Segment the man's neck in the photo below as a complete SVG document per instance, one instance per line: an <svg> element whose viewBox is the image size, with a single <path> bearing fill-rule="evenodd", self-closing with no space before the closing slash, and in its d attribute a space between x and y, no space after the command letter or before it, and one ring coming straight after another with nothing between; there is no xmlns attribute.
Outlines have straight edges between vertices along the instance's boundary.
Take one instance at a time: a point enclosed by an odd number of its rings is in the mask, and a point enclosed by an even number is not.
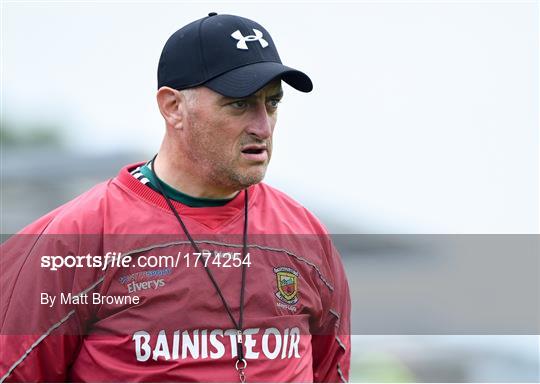
<svg viewBox="0 0 540 384"><path fill-rule="evenodd" d="M174 160L169 160L165 151L161 150L154 162L154 171L158 178L175 189L187 195L197 198L220 199L232 199L239 191L233 191L213 185L209 185L192 173L184 170L182 166L174 164Z"/></svg>

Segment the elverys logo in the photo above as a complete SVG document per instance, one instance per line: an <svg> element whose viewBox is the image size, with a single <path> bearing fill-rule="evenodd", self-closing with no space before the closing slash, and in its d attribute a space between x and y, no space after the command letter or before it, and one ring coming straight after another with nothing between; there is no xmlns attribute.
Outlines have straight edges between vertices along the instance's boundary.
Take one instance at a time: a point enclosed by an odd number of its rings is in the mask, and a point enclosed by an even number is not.
<svg viewBox="0 0 540 384"><path fill-rule="evenodd" d="M243 36L241 32L237 30L230 35L235 39L238 40L236 47L237 49L248 50L247 42L258 41L263 49L269 45L267 41L263 37L263 33L257 29L253 29L254 35Z"/></svg>
<svg viewBox="0 0 540 384"><path fill-rule="evenodd" d="M161 269L140 271L127 275L122 276L118 279L121 285L125 285L129 293L132 293L145 290L156 290L161 287L165 286L166 282L164 277L172 272L170 268L164 268L166 269Z"/></svg>
<svg viewBox="0 0 540 384"><path fill-rule="evenodd" d="M277 267L273 269L276 276L278 290L275 293L276 297L282 301L288 304L296 304L298 301L298 281L299 273L295 270L291 268L287 267Z"/></svg>
<svg viewBox="0 0 540 384"><path fill-rule="evenodd" d="M139 291L152 289L156 290L161 287L162 287L166 284L165 283L164 279L160 279L156 280L150 280L139 282L132 282L127 285L128 291L129 293L133 293Z"/></svg>

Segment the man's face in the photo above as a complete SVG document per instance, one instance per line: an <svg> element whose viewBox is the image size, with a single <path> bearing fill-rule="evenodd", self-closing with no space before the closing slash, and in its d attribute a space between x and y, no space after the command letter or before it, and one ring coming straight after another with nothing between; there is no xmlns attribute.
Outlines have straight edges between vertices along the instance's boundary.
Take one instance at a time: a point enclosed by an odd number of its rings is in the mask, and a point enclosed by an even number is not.
<svg viewBox="0 0 540 384"><path fill-rule="evenodd" d="M277 106L282 97L281 82L276 80L254 94L245 98L228 98L205 87L196 88L193 100L187 102L187 110L185 123L187 156L195 167L193 171L194 175L213 185L226 189L239 190L261 181L264 176L272 154L272 137L277 118Z"/></svg>

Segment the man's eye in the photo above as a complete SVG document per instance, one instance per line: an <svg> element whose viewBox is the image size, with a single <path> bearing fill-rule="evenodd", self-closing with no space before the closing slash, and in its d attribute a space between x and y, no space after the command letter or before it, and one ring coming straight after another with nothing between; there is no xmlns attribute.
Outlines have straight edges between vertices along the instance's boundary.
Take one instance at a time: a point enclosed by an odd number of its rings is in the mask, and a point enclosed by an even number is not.
<svg viewBox="0 0 540 384"><path fill-rule="evenodd" d="M279 99L270 99L268 102L270 107L275 108L277 108L279 104L282 101Z"/></svg>
<svg viewBox="0 0 540 384"><path fill-rule="evenodd" d="M247 107L247 102L244 100L239 100L232 102L230 105L234 107L235 108L239 109L243 109L243 108Z"/></svg>

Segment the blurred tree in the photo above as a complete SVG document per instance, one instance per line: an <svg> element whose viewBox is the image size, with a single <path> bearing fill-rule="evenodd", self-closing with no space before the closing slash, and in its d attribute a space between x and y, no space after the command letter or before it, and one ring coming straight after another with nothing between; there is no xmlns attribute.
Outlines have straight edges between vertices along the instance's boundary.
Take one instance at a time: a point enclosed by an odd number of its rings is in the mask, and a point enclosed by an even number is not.
<svg viewBox="0 0 540 384"><path fill-rule="evenodd" d="M351 382L395 383L408 383L417 381L414 374L397 356L379 351L365 354L351 364Z"/></svg>
<svg viewBox="0 0 540 384"><path fill-rule="evenodd" d="M28 125L20 124L14 124L10 122L3 121L0 130L0 142L3 149L31 147L50 148L60 148L64 145L60 134L61 130L59 126L49 123Z"/></svg>

